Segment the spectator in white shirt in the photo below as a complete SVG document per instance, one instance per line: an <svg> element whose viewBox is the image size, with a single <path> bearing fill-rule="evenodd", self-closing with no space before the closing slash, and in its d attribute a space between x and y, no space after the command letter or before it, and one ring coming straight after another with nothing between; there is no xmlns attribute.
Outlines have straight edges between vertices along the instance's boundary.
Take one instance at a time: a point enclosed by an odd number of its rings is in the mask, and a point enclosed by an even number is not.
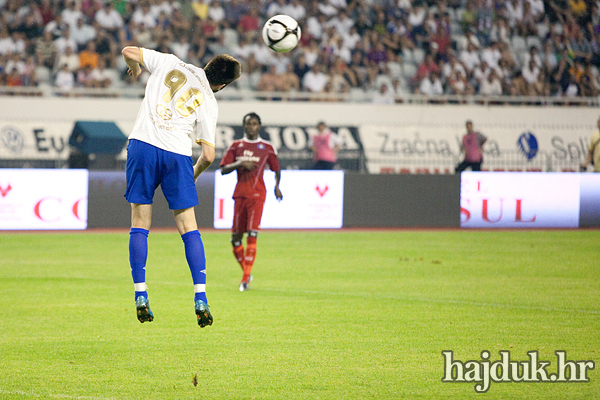
<svg viewBox="0 0 600 400"><path fill-rule="evenodd" d="M435 72L430 72L429 75L422 79L418 91L419 93L424 95L433 96L442 95L444 92L442 83L437 73Z"/></svg>
<svg viewBox="0 0 600 400"><path fill-rule="evenodd" d="M273 1L267 6L266 11L266 16L269 18L275 15L284 14L286 13L286 7L287 5L286 0L275 0L277 1Z"/></svg>
<svg viewBox="0 0 600 400"><path fill-rule="evenodd" d="M84 14L79 10L77 9L77 5L75 1L69 1L66 8L61 12L62 19L64 23L65 23L71 27L75 26L79 18L85 18Z"/></svg>
<svg viewBox="0 0 600 400"><path fill-rule="evenodd" d="M84 19L80 18L77 22L77 24L70 29L71 36L77 44L79 52L80 51L85 48L86 44L91 40L95 39L97 35L96 29L89 25L85 24Z"/></svg>
<svg viewBox="0 0 600 400"><path fill-rule="evenodd" d="M492 69L489 74L487 78L480 84L479 89L479 94L487 96L498 96L502 95L502 85L500 80L495 69Z"/></svg>
<svg viewBox="0 0 600 400"><path fill-rule="evenodd" d="M224 9L221 5L219 1L213 0L215 1L211 1L208 13L209 18L215 22L218 23L225 19L226 14Z"/></svg>
<svg viewBox="0 0 600 400"><path fill-rule="evenodd" d="M342 36L350 34L350 30L354 25L354 20L350 19L345 11L340 11L339 14L331 18L326 24L327 28L331 27L335 28L337 33Z"/></svg>
<svg viewBox="0 0 600 400"><path fill-rule="evenodd" d="M68 71L68 67L65 63L62 67L57 74L55 78L55 86L58 87L61 92L66 95L70 91L71 91L75 84L75 78L72 72Z"/></svg>
<svg viewBox="0 0 600 400"><path fill-rule="evenodd" d="M132 20L138 25L144 24L147 29L151 29L155 27L157 23L156 19L152 13L151 13L149 4L144 2L135 10L132 16Z"/></svg>
<svg viewBox="0 0 600 400"><path fill-rule="evenodd" d="M65 65L67 65L69 72L76 73L80 66L80 59L78 54L73 51L71 47L66 47L64 54L60 54L56 57L54 71L56 73Z"/></svg>
<svg viewBox="0 0 600 400"><path fill-rule="evenodd" d="M466 70L468 75L472 74L475 67L480 64L480 60L479 53L473 44L469 44L466 50L463 50L460 55L460 60L464 66Z"/></svg>
<svg viewBox="0 0 600 400"><path fill-rule="evenodd" d="M298 0L292 0L284 9L284 13L292 17L297 21L301 21L305 18L306 14L306 9L302 3Z"/></svg>
<svg viewBox="0 0 600 400"><path fill-rule="evenodd" d="M65 53L67 47L71 47L74 52L77 52L78 48L77 44L70 34L70 30L71 29L67 28L62 36L56 39L55 42L56 47L59 54Z"/></svg>
<svg viewBox="0 0 600 400"><path fill-rule="evenodd" d="M530 85L534 83L538 80L539 72L540 74L540 69L536 64L534 60L530 60L528 64L522 69L522 75L528 85Z"/></svg>
<svg viewBox="0 0 600 400"><path fill-rule="evenodd" d="M124 23L123 19L121 15L114 7L111 1L105 1L103 8L97 11L94 18L98 25L104 29L108 30L114 36L119 30L123 28Z"/></svg>
<svg viewBox="0 0 600 400"><path fill-rule="evenodd" d="M481 60L486 62L490 68L497 68L498 63L502 56L499 46L498 42L492 42L490 46L485 48L481 53Z"/></svg>
<svg viewBox="0 0 600 400"><path fill-rule="evenodd" d="M312 66L311 70L307 72L304 76L302 80L302 86L304 90L309 92L316 93L321 93L324 91L329 79L322 71L322 67L319 63Z"/></svg>
<svg viewBox="0 0 600 400"><path fill-rule="evenodd" d="M318 10L326 16L330 18L338 13L338 9L332 4L331 4L330 0L324 0L323 2L319 2L318 6Z"/></svg>

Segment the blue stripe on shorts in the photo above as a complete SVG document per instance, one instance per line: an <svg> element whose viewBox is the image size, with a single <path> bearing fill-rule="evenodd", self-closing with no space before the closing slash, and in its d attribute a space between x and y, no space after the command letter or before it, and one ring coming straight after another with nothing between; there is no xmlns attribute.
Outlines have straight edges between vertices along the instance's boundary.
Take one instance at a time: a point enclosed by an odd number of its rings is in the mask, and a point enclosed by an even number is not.
<svg viewBox="0 0 600 400"><path fill-rule="evenodd" d="M163 150L147 143L131 138L127 147L127 155L126 178L127 185L125 197L129 203L142 204L152 204L155 190L160 185L163 193L169 205L169 209L176 210L189 208L198 205L198 198L194 181L193 162L191 157Z"/></svg>

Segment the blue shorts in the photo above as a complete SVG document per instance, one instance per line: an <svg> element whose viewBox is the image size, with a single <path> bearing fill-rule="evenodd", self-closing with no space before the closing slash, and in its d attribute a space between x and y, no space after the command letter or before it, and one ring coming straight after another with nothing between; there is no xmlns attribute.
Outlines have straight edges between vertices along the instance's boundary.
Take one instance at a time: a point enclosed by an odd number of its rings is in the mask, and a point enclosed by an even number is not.
<svg viewBox="0 0 600 400"><path fill-rule="evenodd" d="M163 150L142 141L131 139L127 147L126 180L127 184L125 197L129 203L142 204L152 204L155 190L160 185L163 193L169 205L169 209L173 210L186 209L195 206L199 203L194 179L193 162L191 157Z"/></svg>

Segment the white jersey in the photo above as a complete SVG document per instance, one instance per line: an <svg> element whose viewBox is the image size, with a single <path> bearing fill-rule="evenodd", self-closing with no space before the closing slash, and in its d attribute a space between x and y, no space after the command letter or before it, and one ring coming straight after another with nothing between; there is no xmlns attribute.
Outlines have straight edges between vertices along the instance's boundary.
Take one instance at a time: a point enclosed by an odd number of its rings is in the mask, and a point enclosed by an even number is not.
<svg viewBox="0 0 600 400"><path fill-rule="evenodd" d="M161 53L156 51L141 48L140 63L151 73L146 85L145 94L133 129L128 139L136 139L168 151L188 156L192 156L192 141L215 146L215 135L218 112L217 103L203 69L194 66L183 62L174 55Z"/></svg>

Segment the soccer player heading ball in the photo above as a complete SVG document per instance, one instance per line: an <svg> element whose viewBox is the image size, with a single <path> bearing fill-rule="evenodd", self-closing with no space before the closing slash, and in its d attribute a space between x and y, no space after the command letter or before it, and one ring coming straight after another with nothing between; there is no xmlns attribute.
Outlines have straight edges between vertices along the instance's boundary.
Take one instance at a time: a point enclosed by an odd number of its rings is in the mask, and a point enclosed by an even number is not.
<svg viewBox="0 0 600 400"><path fill-rule="evenodd" d="M159 185L174 215L176 225L184 243L185 255L193 278L195 310L198 326L203 327L212 324L213 318L210 312L205 291L206 279L206 262L203 244L197 226L194 209L198 202L195 180L213 162L215 155L215 134L218 112L217 103L214 94L239 77L241 70L240 63L229 55L217 55L203 69L183 62L175 56L132 46L123 48L122 53L129 68L127 73L135 78L140 75L142 66L150 73L141 107L129 139L127 150L126 180L127 184L125 197L131 205L131 226L129 244L129 257L134 286L137 317L140 322L153 321L154 317L149 305L145 274L148 251L148 235L151 224L152 204L155 190ZM202 146L202 154L193 165L191 139Z"/></svg>
<svg viewBox="0 0 600 400"><path fill-rule="evenodd" d="M220 170L223 175L236 170L238 179L233 195L234 203L234 212L231 241L234 255L243 270L243 276L239 287L239 291L246 291L251 280L251 272L256 255L257 236L260 225L266 194L266 190L263 178L263 173L267 165L275 174L275 195L278 200L284 198L279 188L280 178L280 168L276 151L270 143L261 139L259 133L261 126L260 117L255 113L249 113L243 117L244 138L233 142L227 150L220 164ZM245 252L242 242L244 232L247 232L247 244Z"/></svg>

